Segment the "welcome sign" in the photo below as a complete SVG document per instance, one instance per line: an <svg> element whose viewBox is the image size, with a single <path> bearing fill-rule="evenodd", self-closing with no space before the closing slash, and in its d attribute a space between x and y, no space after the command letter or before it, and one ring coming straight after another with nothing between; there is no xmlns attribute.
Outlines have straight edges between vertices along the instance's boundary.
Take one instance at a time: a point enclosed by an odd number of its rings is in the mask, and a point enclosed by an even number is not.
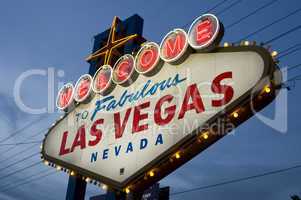
<svg viewBox="0 0 301 200"><path fill-rule="evenodd" d="M262 47L246 43L242 46L230 46L220 47L216 46L223 34L223 26L215 16L208 14L195 19L187 33L181 29L176 29L167 34L159 45L153 42L146 42L135 55L123 55L113 66L105 65L98 69L94 77L83 75L74 86L70 83L65 85L59 92L57 100L58 109L66 110L66 114L51 127L43 143L42 154L47 163L52 162L74 174L79 174L89 181L93 180L106 184L110 187L127 192L144 189L165 176L189 160L207 147L215 142L269 103L275 98L276 94L274 89L281 79L272 57L268 51Z"/></svg>

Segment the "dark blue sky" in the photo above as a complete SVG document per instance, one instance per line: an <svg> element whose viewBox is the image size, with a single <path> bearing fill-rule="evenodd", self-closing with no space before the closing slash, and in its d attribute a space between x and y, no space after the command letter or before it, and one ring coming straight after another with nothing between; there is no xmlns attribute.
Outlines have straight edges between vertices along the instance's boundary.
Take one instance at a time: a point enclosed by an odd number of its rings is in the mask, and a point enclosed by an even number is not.
<svg viewBox="0 0 301 200"><path fill-rule="evenodd" d="M65 82L77 80L79 76L87 72L89 67L84 58L90 53L93 43L93 36L109 27L114 16L118 16L123 19L136 13L144 18L144 37L151 41L160 42L164 35L171 29L181 27L223 0L206 0L164 1L160 0L146 1L131 0L127 1L98 1L94 0L84 1L58 0L46 1L30 0L26 1L8 0L2 0L0 4L0 123L1 130L0 141L21 128L16 136L3 143L9 143L27 140L42 140L44 132L38 133L48 127L59 114L53 113L38 123L25 129L26 124L38 119L44 115L34 115L23 112L15 103L13 93L15 82L20 75L27 70L34 69L46 70L50 67L65 71L65 77L56 77L55 82ZM196 187L220 182L273 170L301 164L300 151L301 128L299 108L301 83L296 82L296 87L291 91L287 93L284 89L279 98L279 105L272 104L259 114L272 118L275 113L279 114L278 118L266 124L255 116L236 130L234 134L224 138L162 181L162 185L171 186L172 192L180 191ZM284 173L180 195L171 197L176 200L200 199L217 200L224 199L228 200L237 199L251 200L255 199L276 200L286 200L293 194L301 194L301 169L296 169ZM251 1L243 0L234 7L218 15L226 27L251 12L269 2L271 5L236 25L226 30L224 41L235 41L265 25L301 7L301 0L255 0ZM68 177L62 173L57 173L42 180L0 193L0 200L46 199L53 200L64 199ZM46 166L40 165L6 178L1 178L21 168L39 160L39 154L11 168L4 168L11 163L39 151L39 144L24 152L30 145L22 145L13 149L7 146L0 146L0 187L13 186L23 179L39 172L47 170ZM25 81L21 89L21 97L27 105L38 108L47 105L47 77L37 76ZM301 12L253 36L249 40L266 41L283 32L295 26L300 25ZM272 48L280 52L297 43L301 42L300 36L301 30L285 36L271 44ZM299 59L300 51L280 59L280 67L292 66L300 63ZM236 0L229 0L212 12L217 14ZM88 186L87 197L102 192L93 186ZM288 78L301 74L300 68L288 72ZM30 135L39 135L30 139ZM285 127L287 120L287 131Z"/></svg>

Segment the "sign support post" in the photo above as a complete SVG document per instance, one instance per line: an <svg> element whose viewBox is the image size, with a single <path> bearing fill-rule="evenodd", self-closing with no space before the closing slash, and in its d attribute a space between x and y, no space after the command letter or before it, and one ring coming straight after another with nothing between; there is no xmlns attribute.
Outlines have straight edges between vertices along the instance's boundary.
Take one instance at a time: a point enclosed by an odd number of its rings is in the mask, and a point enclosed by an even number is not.
<svg viewBox="0 0 301 200"><path fill-rule="evenodd" d="M84 180L82 180L82 178L78 176L71 176L70 174L69 178L67 192L66 196L66 200L83 200L85 199L86 185L86 181Z"/></svg>
<svg viewBox="0 0 301 200"><path fill-rule="evenodd" d="M110 190L105 194L96 196L90 197L90 200L142 200L140 199L149 200L169 200L169 192L170 188L169 187L165 187L161 188L159 184L160 183L155 183L155 184L146 190L142 192L141 191L137 193L137 192L129 194L127 198L126 194L121 192Z"/></svg>

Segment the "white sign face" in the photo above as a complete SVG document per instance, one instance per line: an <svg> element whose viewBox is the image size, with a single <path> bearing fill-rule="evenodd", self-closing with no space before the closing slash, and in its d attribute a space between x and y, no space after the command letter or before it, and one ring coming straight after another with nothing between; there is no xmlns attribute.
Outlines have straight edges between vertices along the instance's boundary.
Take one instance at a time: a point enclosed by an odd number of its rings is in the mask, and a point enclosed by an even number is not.
<svg viewBox="0 0 301 200"><path fill-rule="evenodd" d="M243 51L237 52L197 53L191 54L183 63L176 65L165 63L158 73L152 76L145 76L141 74L132 84L127 87L117 85L112 92L104 96L97 93L89 103L79 105L52 128L46 137L43 149L45 157L50 160L55 160L88 172L121 184L126 181L172 147L197 128L205 125L207 121L254 87L262 77L265 69L263 57L254 51Z"/></svg>

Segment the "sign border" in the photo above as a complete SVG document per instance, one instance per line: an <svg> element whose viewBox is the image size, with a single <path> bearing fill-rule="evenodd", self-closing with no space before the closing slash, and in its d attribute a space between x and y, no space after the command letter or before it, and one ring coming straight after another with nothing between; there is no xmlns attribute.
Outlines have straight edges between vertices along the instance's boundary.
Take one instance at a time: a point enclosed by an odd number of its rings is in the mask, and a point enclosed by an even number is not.
<svg viewBox="0 0 301 200"><path fill-rule="evenodd" d="M196 141L202 126L198 128L183 138L177 143L139 170L134 174L122 182L118 182L103 176L68 163L49 156L45 153L44 144L49 132L74 109L69 111L49 129L43 141L43 145L41 153L44 159L48 161L77 172L81 175L87 177L94 179L103 183L114 189L122 191L129 187L134 191L146 189L151 184L158 181L178 168L182 165L187 162L228 133L220 133L214 136L210 136L210 139L206 140L203 145L199 145L199 148L190 149L191 151L187 156L183 156L178 162L168 162L168 167L166 167L153 177L149 178L144 175L155 167L164 164L174 153L183 148L188 147ZM218 47L209 53L230 52L244 52L249 51L258 53L262 58L264 62L264 70L262 76L254 86L233 102L227 106L221 111L216 114L205 123L210 124L220 118L229 118L229 114L235 111L239 107L246 105L246 110L248 110L248 105L251 108L249 104L252 102L251 93L254 88L263 88L261 83L265 77L268 77L272 84L273 89L282 80L275 80L273 73L279 69L268 50L260 46L232 46L228 47ZM274 89L269 98L264 98L258 108L258 111L273 101L277 95ZM251 112L246 115L247 119L238 120L236 128L237 126L255 114ZM260 92L259 90L253 97L258 97ZM76 105L76 107L80 105L80 103Z"/></svg>

